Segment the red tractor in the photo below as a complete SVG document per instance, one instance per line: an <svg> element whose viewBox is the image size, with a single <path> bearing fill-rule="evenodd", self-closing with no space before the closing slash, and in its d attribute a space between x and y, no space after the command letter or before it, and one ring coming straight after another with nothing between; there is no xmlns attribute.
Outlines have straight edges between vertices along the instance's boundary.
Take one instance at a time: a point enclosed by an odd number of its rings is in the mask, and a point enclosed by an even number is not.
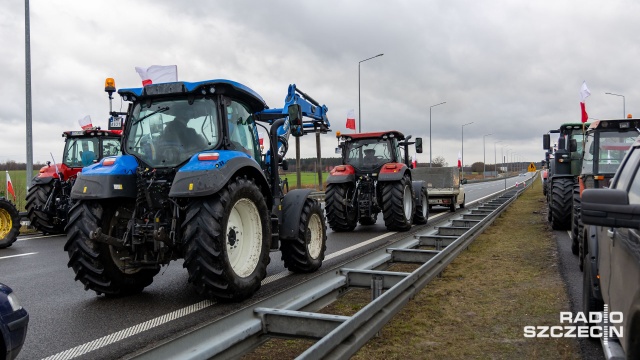
<svg viewBox="0 0 640 360"><path fill-rule="evenodd" d="M411 167L413 167L409 159L409 145L414 144L418 153L422 153L422 138L416 138L415 142L409 142L410 136L406 137L398 131L343 134L338 133L339 145L336 151L342 154L342 165L336 166L331 172L327 180L327 188L325 194L325 208L328 222L333 231L351 231L357 226L358 222L362 225L372 225L376 223L378 214L382 212L386 228L392 231L405 231L410 229L413 223L426 224L428 217L428 203L427 190L423 181L412 181Z"/></svg>
<svg viewBox="0 0 640 360"><path fill-rule="evenodd" d="M102 130L98 127L77 131L65 131L62 135L65 139L65 147L62 162L52 164L48 161L46 166L41 168L38 175L33 178L31 186L28 190L26 208L28 217L32 226L44 233L56 234L64 232L64 228L67 222L67 214L72 204L70 193L78 173L85 167L92 165L104 157L121 155L120 144L121 131Z"/></svg>

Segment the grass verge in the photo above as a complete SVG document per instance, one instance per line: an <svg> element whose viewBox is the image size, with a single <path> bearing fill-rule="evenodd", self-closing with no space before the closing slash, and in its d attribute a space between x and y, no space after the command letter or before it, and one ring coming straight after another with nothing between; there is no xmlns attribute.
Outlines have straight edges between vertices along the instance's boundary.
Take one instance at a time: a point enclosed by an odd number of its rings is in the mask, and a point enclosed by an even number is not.
<svg viewBox="0 0 640 360"><path fill-rule="evenodd" d="M524 338L523 326L559 325L559 311L570 311L567 296L557 265L555 243L542 211L544 203L540 182L536 182L513 204L465 251L445 269L441 277L433 280L381 331L381 336L373 339L355 355L353 359L523 359L576 359L581 357L576 339L556 338ZM273 339L243 359L293 359L311 345L310 341ZM369 291L349 291L346 296L322 312L350 316L369 302Z"/></svg>

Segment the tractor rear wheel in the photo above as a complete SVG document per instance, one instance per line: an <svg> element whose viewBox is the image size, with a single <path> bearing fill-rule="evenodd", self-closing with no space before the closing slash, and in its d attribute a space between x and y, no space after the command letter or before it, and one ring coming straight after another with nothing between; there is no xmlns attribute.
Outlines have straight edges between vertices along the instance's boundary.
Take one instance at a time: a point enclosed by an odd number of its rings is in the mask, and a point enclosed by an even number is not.
<svg viewBox="0 0 640 360"><path fill-rule="evenodd" d="M136 257L126 248L116 248L110 245L95 241L90 238L90 233L98 228L105 229L107 235L118 238L122 238L126 230L129 217L118 217L118 214L132 214L133 202L116 204L115 202L79 201L71 209L69 213L69 224L67 228L67 240L63 249L68 253L69 259L68 266L74 270L77 280L84 284L85 289L94 291L99 295L104 294L108 296L125 296L139 293L147 286L153 282L153 277L160 271L160 266L152 267L132 267L128 260Z"/></svg>
<svg viewBox="0 0 640 360"><path fill-rule="evenodd" d="M582 224L580 216L581 203L580 190L580 186L578 182L575 182L573 188L573 201L571 223L571 237L572 243L571 250L574 255L578 255L579 249L579 241L581 241L582 228Z"/></svg>
<svg viewBox="0 0 640 360"><path fill-rule="evenodd" d="M551 194L551 204L550 204L552 223L552 228L555 230L566 230L570 229L571 223L572 206L573 198L573 184L574 182L572 178L560 178L552 181Z"/></svg>
<svg viewBox="0 0 640 360"><path fill-rule="evenodd" d="M54 234L59 234L64 233L64 225L54 223L55 214L48 213L43 211L51 192L55 190L51 184L33 184L29 189L26 199L27 200L26 204L27 216L29 219L32 226L43 233Z"/></svg>
<svg viewBox="0 0 640 360"><path fill-rule="evenodd" d="M428 220L429 209L428 202L428 196L426 188L422 187L420 191L420 200L416 205L416 209L413 218L413 222L416 224L426 224Z"/></svg>
<svg viewBox="0 0 640 360"><path fill-rule="evenodd" d="M17 239L20 227L20 216L16 207L9 201L3 198L0 198L0 249L10 247Z"/></svg>
<svg viewBox="0 0 640 360"><path fill-rule="evenodd" d="M291 271L305 273L313 272L320 268L324 259L327 238L325 221L322 209L319 203L315 200L307 198L303 207L300 219L297 239L290 240L281 239L281 243L280 248L285 267Z"/></svg>
<svg viewBox="0 0 640 360"><path fill-rule="evenodd" d="M357 200L353 207L350 203L354 198L355 188L354 184L347 183L345 184L328 184L325 196L325 207L327 220L332 230L336 232L342 232L351 231L357 226L358 220Z"/></svg>
<svg viewBox="0 0 640 360"><path fill-rule="evenodd" d="M263 194L253 180L245 177L237 177L215 194L209 197L192 201L187 208L185 221L182 226L185 249L184 267L188 270L189 276L188 281L194 284L198 293L206 298L215 298L221 301L240 301L249 297L259 289L262 281L266 276L266 269L270 259L269 255L271 238L271 233L269 213Z"/></svg>
<svg viewBox="0 0 640 360"><path fill-rule="evenodd" d="M398 181L386 182L382 183L382 210L386 228L391 231L406 231L411 228L415 205L413 199L414 199L411 181L407 175Z"/></svg>

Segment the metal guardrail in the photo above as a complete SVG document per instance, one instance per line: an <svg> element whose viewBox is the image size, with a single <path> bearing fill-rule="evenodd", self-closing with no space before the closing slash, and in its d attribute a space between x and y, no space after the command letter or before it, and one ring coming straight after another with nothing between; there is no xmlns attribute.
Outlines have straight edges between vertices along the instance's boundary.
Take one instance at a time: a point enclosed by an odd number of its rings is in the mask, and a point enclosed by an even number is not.
<svg viewBox="0 0 640 360"><path fill-rule="evenodd" d="M474 208L469 206L463 211L442 223L427 225L428 230L396 241L389 247L375 251L315 277L300 284L183 335L165 341L152 348L133 355L135 359L175 358L202 359L228 359L238 357L265 341L271 336L298 338L314 338L319 340L297 358L302 359L348 359L386 324L409 300L435 277L512 203L525 187L512 187L504 191L496 199L480 203ZM350 287L371 287L373 292L382 294L351 317L323 314L315 312L333 302ZM423 263L420 267L411 273L402 273L383 271L392 263ZM420 250L420 246L434 246L436 250ZM530 185L534 179L529 179L526 184Z"/></svg>

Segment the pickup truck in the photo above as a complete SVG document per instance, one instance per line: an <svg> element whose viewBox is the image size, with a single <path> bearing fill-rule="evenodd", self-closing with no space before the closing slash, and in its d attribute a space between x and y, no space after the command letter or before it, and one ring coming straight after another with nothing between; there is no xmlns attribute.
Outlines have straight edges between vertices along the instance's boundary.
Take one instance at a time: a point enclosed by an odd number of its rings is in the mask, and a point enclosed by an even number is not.
<svg viewBox="0 0 640 360"><path fill-rule="evenodd" d="M425 167L420 167L411 170L412 174L412 180L423 180L427 186L428 198L428 205L429 209L436 205L448 206L451 212L455 212L457 204L463 209L465 205L465 197L464 188L461 184L459 174L459 169L455 167L435 167L431 168Z"/></svg>
<svg viewBox="0 0 640 360"><path fill-rule="evenodd" d="M622 336L612 335L605 331L601 338L606 358L619 358L636 359L640 358L640 173L640 136L635 142L623 160L608 189L587 189L583 191L581 213L586 238L583 277L583 313L588 316L592 312L607 311L611 314L616 313L618 321L609 325L617 327Z"/></svg>

